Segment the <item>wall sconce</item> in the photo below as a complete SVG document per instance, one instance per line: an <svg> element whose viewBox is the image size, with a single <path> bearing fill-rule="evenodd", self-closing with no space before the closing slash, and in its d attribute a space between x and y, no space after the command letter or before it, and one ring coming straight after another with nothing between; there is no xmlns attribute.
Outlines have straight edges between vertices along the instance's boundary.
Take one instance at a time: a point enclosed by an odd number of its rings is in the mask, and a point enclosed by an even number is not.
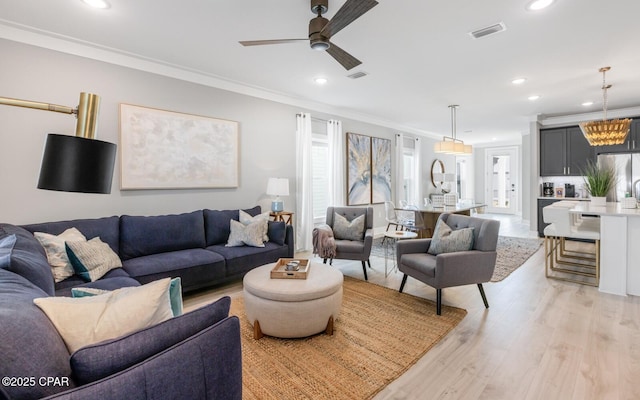
<svg viewBox="0 0 640 400"><path fill-rule="evenodd" d="M95 139L100 99L98 95L82 92L80 96L79 106L75 108L52 104L31 101L0 97L0 104L50 111L68 114L75 114L77 118L76 129L76 136L53 134L48 134L42 161L38 184L39 189L73 192L110 194L117 146L112 143L101 141Z"/></svg>
<svg viewBox="0 0 640 400"><path fill-rule="evenodd" d="M286 178L269 178L266 193L267 195L276 196L272 203L272 212L280 212L284 210L283 206L283 202L279 196L289 196L289 180Z"/></svg>

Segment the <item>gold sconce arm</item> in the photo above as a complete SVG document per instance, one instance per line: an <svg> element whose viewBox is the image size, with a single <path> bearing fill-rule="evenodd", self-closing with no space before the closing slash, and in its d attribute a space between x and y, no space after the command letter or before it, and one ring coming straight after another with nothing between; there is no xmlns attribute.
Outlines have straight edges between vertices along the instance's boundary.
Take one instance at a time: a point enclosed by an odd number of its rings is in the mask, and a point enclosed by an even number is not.
<svg viewBox="0 0 640 400"><path fill-rule="evenodd" d="M97 127L97 120L100 101L100 97L94 94L81 92L78 107L74 108L66 106L34 101L24 100L2 97L0 97L0 105L7 105L69 114L75 114L77 117L76 132L76 136L91 139L95 139Z"/></svg>
<svg viewBox="0 0 640 400"><path fill-rule="evenodd" d="M95 193L110 193L117 146L112 143L95 140L100 99L98 95L82 92L80 96L79 106L75 108L47 103L0 97L0 105L14 106L77 115L75 136L48 134L43 156L37 188L43 189L70 192Z"/></svg>

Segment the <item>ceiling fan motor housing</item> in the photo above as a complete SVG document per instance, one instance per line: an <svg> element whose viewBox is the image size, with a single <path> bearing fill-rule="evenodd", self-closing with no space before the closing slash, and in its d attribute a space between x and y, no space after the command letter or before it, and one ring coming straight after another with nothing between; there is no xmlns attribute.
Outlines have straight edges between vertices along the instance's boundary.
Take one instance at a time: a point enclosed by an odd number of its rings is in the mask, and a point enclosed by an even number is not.
<svg viewBox="0 0 640 400"><path fill-rule="evenodd" d="M311 0L311 11L315 14L319 14L317 13L323 14L327 12L328 10L328 0Z"/></svg>
<svg viewBox="0 0 640 400"><path fill-rule="evenodd" d="M320 16L310 20L309 27L309 33L310 45L312 49L320 51L327 50L330 46L328 39L321 34L321 32L324 27L329 21L325 18Z"/></svg>

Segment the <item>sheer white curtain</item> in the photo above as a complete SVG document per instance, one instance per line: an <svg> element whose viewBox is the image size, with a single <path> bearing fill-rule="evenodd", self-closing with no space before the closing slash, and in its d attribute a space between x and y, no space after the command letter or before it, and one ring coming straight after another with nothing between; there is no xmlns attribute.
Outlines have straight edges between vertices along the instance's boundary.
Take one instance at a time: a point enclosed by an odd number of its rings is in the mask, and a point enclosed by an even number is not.
<svg viewBox="0 0 640 400"><path fill-rule="evenodd" d="M395 157L396 163L395 167L396 175L396 205L399 205L401 201L406 200L404 193L405 193L404 188L404 136L401 132L396 135L396 151Z"/></svg>
<svg viewBox="0 0 640 400"><path fill-rule="evenodd" d="M342 129L342 123L338 120L329 120L327 123L329 166L328 176L329 178L329 204L333 206L344 206L346 197L345 168L345 141Z"/></svg>
<svg viewBox="0 0 640 400"><path fill-rule="evenodd" d="M422 195L422 181L423 181L421 154L421 138L414 138L414 146L414 175L412 178L414 181L413 189L414 189L413 197L414 199L414 204L418 206L422 206L423 202Z"/></svg>
<svg viewBox="0 0 640 400"><path fill-rule="evenodd" d="M313 177L312 172L311 158L312 144L312 135L311 116L307 113L301 113L296 115L297 126L296 131L296 203L297 215L295 219L296 223L296 250L301 251L312 250L313 210L312 191L312 181Z"/></svg>

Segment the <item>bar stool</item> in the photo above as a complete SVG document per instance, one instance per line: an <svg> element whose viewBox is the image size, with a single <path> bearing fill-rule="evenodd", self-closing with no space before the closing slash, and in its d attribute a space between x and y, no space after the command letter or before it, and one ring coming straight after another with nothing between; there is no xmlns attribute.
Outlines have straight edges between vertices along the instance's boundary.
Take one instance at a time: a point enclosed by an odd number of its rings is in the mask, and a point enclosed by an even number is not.
<svg viewBox="0 0 640 400"><path fill-rule="evenodd" d="M569 212L569 203L561 204L556 203L543 208L543 218L545 223L551 223L544 229L545 241L545 274L547 278L555 279L595 286L599 286L600 258L600 237L599 220L593 219L582 221ZM595 247L594 252L587 252L575 250L568 250L565 245L565 239L577 239L595 241ZM593 281L573 278L569 275L578 275L593 279ZM558 271L561 275L551 274Z"/></svg>

